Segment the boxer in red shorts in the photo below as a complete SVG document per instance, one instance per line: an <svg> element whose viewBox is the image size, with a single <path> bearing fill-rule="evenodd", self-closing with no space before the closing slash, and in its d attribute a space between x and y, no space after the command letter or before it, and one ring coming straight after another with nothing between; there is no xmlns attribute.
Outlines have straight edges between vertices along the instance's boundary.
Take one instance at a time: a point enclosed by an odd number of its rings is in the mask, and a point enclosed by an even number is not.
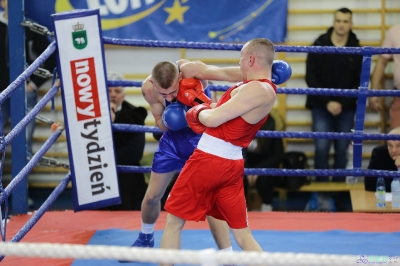
<svg viewBox="0 0 400 266"><path fill-rule="evenodd" d="M242 154L242 148L247 147L267 118L268 114L255 124L249 124L240 116L226 122L215 128L206 128L198 144L197 148L187 162L181 172L180 177L186 177L179 180L175 185L166 203L165 208L168 212L186 220L204 221L207 214L221 220L225 220L231 228L238 229L247 227L247 214L243 188L244 162ZM267 79L253 81L246 81L229 89L221 98L216 106L216 109L231 99L231 92L237 88L249 82L265 82L275 90L275 85ZM204 110L208 107L204 105L198 110ZM197 108L193 108L192 112ZM201 178L193 178L198 176Z"/></svg>
<svg viewBox="0 0 400 266"><path fill-rule="evenodd" d="M275 53L273 44L267 39L257 38L246 43L241 50L240 67L244 81L229 89L221 98L215 106L204 103L192 107L186 114L188 125L197 133L203 133L197 147L185 165L166 202L165 209L169 212L166 225L161 243L161 248L180 249L180 233L186 220L200 221L205 220L206 214L226 221L231 228L235 240L243 250L254 251L263 251L253 237L248 226L246 204L244 196L243 185L244 164L241 149L247 147L268 117L270 111L273 107L276 99L276 87L271 81L272 71L271 71ZM291 75L287 75L286 81Z"/></svg>

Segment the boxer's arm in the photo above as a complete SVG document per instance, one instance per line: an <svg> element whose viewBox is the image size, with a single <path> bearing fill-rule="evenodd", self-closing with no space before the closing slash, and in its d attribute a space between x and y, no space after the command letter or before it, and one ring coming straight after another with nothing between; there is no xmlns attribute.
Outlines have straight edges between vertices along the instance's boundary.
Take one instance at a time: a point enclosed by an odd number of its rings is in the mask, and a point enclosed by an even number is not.
<svg viewBox="0 0 400 266"><path fill-rule="evenodd" d="M223 67L223 68L216 66L212 65L208 65L200 61L192 61L182 64L181 69L182 74L183 72L183 78L197 78L203 80L213 80L233 82L238 82L243 81L243 75L239 67Z"/></svg>
<svg viewBox="0 0 400 266"><path fill-rule="evenodd" d="M208 127L216 127L228 121L241 116L249 123L254 124L258 122L265 114L265 110L258 114L256 108L264 106L269 109L268 112L271 110L275 102L276 96L274 89L270 86L266 89L264 86L257 82L250 82L240 87L235 95L230 100L214 109L205 110L199 113L199 119L201 123Z"/></svg>
<svg viewBox="0 0 400 266"><path fill-rule="evenodd" d="M384 76L385 69L389 59L385 58L384 56L380 55L373 71L371 78L371 89L377 89L381 88L381 83ZM372 110L378 111L382 110L381 98L376 96L374 97L370 97L368 98L369 106Z"/></svg>
<svg viewBox="0 0 400 266"><path fill-rule="evenodd" d="M187 59L181 59L177 61L177 63L180 69L182 66L182 65L187 63L191 61ZM208 85L208 80L206 80L202 79L201 82L203 86L203 91Z"/></svg>
<svg viewBox="0 0 400 266"><path fill-rule="evenodd" d="M160 103L153 103L155 104L150 104L150 109L153 115L155 122L156 126L162 131L165 132L169 130L165 127L164 126L162 122L162 116L165 109L163 105Z"/></svg>
<svg viewBox="0 0 400 266"><path fill-rule="evenodd" d="M160 130L164 131L164 132L169 130L163 126L162 120L162 116L165 109L164 105L160 102L158 95L155 93L154 88L149 76L144 82L143 80L142 89L142 93L145 99L149 104L150 106L150 110L154 118L156 125Z"/></svg>
<svg viewBox="0 0 400 266"><path fill-rule="evenodd" d="M199 120L199 114L204 110L210 109L211 108L209 104L204 103L191 108L188 111L186 114L186 119L189 126L195 133L200 134L204 133L205 129L206 131L206 126L202 124Z"/></svg>

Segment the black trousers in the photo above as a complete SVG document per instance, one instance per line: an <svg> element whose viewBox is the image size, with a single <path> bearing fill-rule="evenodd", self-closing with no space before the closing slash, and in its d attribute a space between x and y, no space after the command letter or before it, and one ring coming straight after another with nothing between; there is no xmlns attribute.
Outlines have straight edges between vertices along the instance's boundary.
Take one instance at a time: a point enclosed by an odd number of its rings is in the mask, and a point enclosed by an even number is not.
<svg viewBox="0 0 400 266"><path fill-rule="evenodd" d="M261 198L263 203L266 204L272 204L274 191L274 187L277 180L277 177L273 176L258 176L257 180L255 185L258 193ZM245 192L248 191L249 187L248 181L246 176L244 176L244 188Z"/></svg>

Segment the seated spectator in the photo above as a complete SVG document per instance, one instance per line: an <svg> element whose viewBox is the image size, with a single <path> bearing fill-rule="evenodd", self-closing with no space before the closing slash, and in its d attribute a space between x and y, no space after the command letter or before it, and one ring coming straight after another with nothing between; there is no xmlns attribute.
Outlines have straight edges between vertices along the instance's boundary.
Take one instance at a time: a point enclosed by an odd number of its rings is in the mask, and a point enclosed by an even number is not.
<svg viewBox="0 0 400 266"><path fill-rule="evenodd" d="M394 140L388 140L385 145L378 146L373 149L370 161L367 169L380 170L397 171L400 166L400 141ZM365 190L370 191L376 191L376 187L377 177L370 177L366 176L364 180ZM391 186L392 178L384 178L387 192L391 192ZM392 129L388 134L400 134L400 127L395 127L397 128Z"/></svg>
<svg viewBox="0 0 400 266"><path fill-rule="evenodd" d="M251 143L248 148L244 149L245 168L279 168L284 156L284 150L282 138L271 138L261 137L259 138L255 138ZM262 200L261 211L272 211L273 207L272 206L274 187L279 178L275 176L269 176L247 175L244 180L245 191L252 187L255 187ZM276 123L274 118L273 118L271 114L261 128L261 130L265 130L274 131L276 128Z"/></svg>
<svg viewBox="0 0 400 266"><path fill-rule="evenodd" d="M113 132L113 136L116 160L117 165L121 165L140 166L140 160L142 159L145 145L145 132ZM118 177L120 192L121 204L108 207L102 209L111 210L141 210L141 203L145 194L147 187L143 173L119 173ZM143 107L136 107L124 100L125 96L124 87L121 86L117 87L108 87L112 123L143 125L148 111ZM110 80L123 80L122 76L113 72L108 72L107 79Z"/></svg>

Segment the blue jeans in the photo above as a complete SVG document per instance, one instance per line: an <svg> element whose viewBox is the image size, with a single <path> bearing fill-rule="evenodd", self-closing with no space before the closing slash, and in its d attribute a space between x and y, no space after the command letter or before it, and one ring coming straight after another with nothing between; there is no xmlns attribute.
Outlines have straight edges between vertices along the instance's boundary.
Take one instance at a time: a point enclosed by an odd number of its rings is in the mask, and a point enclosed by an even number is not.
<svg viewBox="0 0 400 266"><path fill-rule="evenodd" d="M312 128L313 132L342 132L349 133L354 126L355 110L345 110L337 116L333 116L326 108L318 107L314 107L312 110ZM315 169L329 169L329 153L332 140L326 139L315 139L315 150L314 165ZM333 140L334 146L334 162L333 169L345 169L347 164L347 154L350 141L351 140L337 139ZM330 177L317 177L317 181L328 181ZM333 181L344 181L346 177L334 177Z"/></svg>

